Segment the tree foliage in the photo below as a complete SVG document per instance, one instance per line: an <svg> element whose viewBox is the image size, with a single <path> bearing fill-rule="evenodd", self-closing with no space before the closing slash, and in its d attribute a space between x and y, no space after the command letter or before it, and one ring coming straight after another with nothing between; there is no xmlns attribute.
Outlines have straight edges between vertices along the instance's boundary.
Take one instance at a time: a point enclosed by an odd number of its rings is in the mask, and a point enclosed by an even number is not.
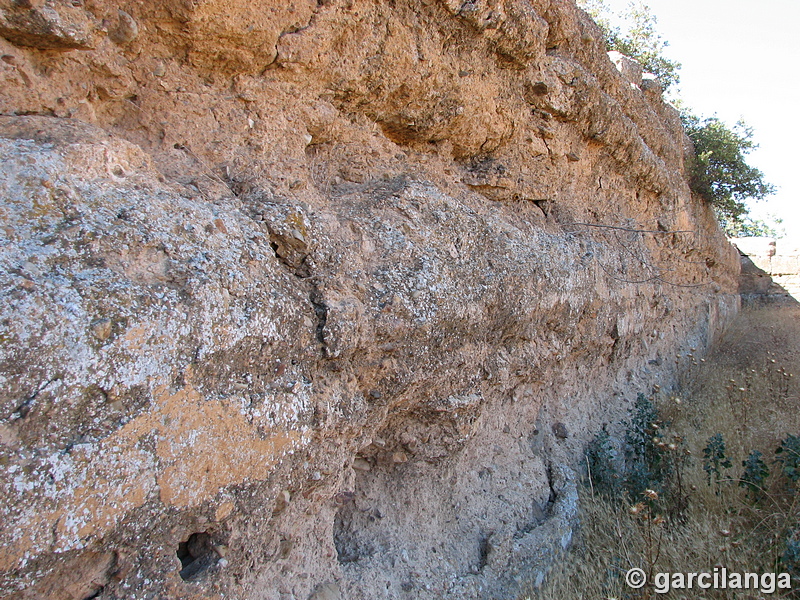
<svg viewBox="0 0 800 600"><path fill-rule="evenodd" d="M615 14L607 6L603 0L582 0L578 4L590 14L603 31L608 51L617 51L639 62L645 71L656 75L664 86L665 90L678 83L681 64L666 57L664 52L668 44L656 31L657 20L648 6L641 2L631 2L623 13ZM624 28L613 24L612 20L621 21L625 24Z"/></svg>
<svg viewBox="0 0 800 600"><path fill-rule="evenodd" d="M744 216L739 219L731 219L727 218L723 215L718 214L719 221L726 233L730 237L761 237L780 238L785 236L785 229L781 226L784 220L771 216L766 219L768 220L756 219L749 216Z"/></svg>
<svg viewBox="0 0 800 600"><path fill-rule="evenodd" d="M732 128L716 117L704 118L696 116L690 110L682 110L681 116L685 130L694 145L696 153L689 165L689 181L692 191L710 203L714 208L721 225L729 236L739 236L773 234L778 233L766 223L749 218L745 200L751 199L760 200L773 193L775 188L765 181L763 172L747 163L747 155L758 146L753 141L753 130L741 120ZM657 20L647 5L640 1L630 3L624 13L616 14L609 8L604 0L578 0L579 4L596 22L604 33L608 51L615 50L638 61L645 69L658 77L666 89L678 83L680 64L667 58L663 53L668 45L656 31Z"/></svg>
<svg viewBox="0 0 800 600"><path fill-rule="evenodd" d="M752 141L753 131L741 120L734 127L730 127L716 117L700 118L686 110L681 115L685 131L695 146L695 155L690 165L690 186L693 191L713 205L722 223L730 230L740 228L744 223L743 217L747 214L746 199L762 199L774 192L773 186L766 182L760 170L747 164L746 155L757 147Z"/></svg>

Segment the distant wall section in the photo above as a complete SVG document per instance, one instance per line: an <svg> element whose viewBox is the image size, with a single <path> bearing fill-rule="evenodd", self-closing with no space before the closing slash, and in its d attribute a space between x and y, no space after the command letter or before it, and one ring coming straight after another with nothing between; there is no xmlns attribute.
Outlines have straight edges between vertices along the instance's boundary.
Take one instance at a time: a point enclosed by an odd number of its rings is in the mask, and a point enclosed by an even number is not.
<svg viewBox="0 0 800 600"><path fill-rule="evenodd" d="M791 296L796 300L800 299L800 244L788 240L763 237L731 239L739 250L742 260L742 272L739 291L744 295L771 296Z"/></svg>

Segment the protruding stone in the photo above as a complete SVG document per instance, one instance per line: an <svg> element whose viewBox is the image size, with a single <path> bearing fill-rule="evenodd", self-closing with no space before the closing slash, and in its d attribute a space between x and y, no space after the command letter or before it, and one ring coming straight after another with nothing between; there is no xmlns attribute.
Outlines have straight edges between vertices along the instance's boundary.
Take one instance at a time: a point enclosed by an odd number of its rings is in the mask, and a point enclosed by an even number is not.
<svg viewBox="0 0 800 600"><path fill-rule="evenodd" d="M216 521L222 521L228 517L232 513L235 506L233 502L229 501L225 501L220 504L216 509L214 519Z"/></svg>
<svg viewBox="0 0 800 600"><path fill-rule="evenodd" d="M275 507L273 510L273 515L277 515L284 511L287 507L291 499L291 493L287 490L282 490L278 495L275 502Z"/></svg>
<svg viewBox="0 0 800 600"><path fill-rule="evenodd" d="M279 558L283 559L287 558L290 554L294 546L294 540L288 538L284 538L280 540L279 547Z"/></svg>
<svg viewBox="0 0 800 600"><path fill-rule="evenodd" d="M643 73L642 80L640 86L641 90L646 94L655 97L661 97L664 92L664 85L658 77L650 73Z"/></svg>
<svg viewBox="0 0 800 600"><path fill-rule="evenodd" d="M354 470L363 472L367 472L371 470L371 464L366 459L358 457L354 460L352 466Z"/></svg>
<svg viewBox="0 0 800 600"><path fill-rule="evenodd" d="M317 586L307 600L340 600L342 599L340 587L335 583L324 583Z"/></svg>
<svg viewBox="0 0 800 600"><path fill-rule="evenodd" d="M408 457L406 453L401 451L396 452L392 453L392 462L396 464L400 464L408 462Z"/></svg>
<svg viewBox="0 0 800 600"><path fill-rule="evenodd" d="M117 45L125 45L133 41L139 34L139 28L135 19L128 13L120 9L118 12L118 22L116 28L108 35Z"/></svg>
<svg viewBox="0 0 800 600"><path fill-rule="evenodd" d="M0 36L17 45L47 50L93 49L95 46L94 23L89 14L81 8L70 3L51 0L42 3L18 2L11 0L0 0Z"/></svg>
<svg viewBox="0 0 800 600"><path fill-rule="evenodd" d="M336 494L333 499L334 503L338 506L342 506L348 503L353 501L355 497L355 492L351 491L343 491Z"/></svg>
<svg viewBox="0 0 800 600"><path fill-rule="evenodd" d="M112 334L112 322L108 319L100 319L92 323L91 328L93 335L100 341L106 341Z"/></svg>

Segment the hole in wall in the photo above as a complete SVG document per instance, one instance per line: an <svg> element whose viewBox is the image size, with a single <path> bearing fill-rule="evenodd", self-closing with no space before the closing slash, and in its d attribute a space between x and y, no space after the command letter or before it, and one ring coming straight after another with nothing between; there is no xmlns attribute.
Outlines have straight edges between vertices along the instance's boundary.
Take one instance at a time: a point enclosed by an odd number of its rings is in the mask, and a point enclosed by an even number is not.
<svg viewBox="0 0 800 600"><path fill-rule="evenodd" d="M482 533L479 539L478 544L479 562L478 560L477 570L480 571L487 565L490 552L492 547L490 539L494 532L489 532L487 533Z"/></svg>
<svg viewBox="0 0 800 600"><path fill-rule="evenodd" d="M206 532L197 532L190 535L186 541L180 543L176 553L181 562L180 576L185 581L191 581L195 579L209 568L217 563L219 557L213 546L210 535Z"/></svg>
<svg viewBox="0 0 800 600"><path fill-rule="evenodd" d="M373 555L376 551L373 542L374 531L370 525L383 516L379 513L371 512L365 514L358 510L352 502L348 502L336 514L334 526L334 542L337 553L337 559L340 564L353 563Z"/></svg>

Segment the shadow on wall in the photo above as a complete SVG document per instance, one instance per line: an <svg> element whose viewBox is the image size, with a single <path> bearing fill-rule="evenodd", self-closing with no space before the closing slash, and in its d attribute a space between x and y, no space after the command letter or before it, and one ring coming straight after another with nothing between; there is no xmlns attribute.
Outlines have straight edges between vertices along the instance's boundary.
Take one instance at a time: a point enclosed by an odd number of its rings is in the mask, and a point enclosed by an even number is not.
<svg viewBox="0 0 800 600"><path fill-rule="evenodd" d="M739 290L745 305L776 303L800 304L800 250L784 241L763 237L753 237L749 238L735 238L731 240L740 252L741 266Z"/></svg>

